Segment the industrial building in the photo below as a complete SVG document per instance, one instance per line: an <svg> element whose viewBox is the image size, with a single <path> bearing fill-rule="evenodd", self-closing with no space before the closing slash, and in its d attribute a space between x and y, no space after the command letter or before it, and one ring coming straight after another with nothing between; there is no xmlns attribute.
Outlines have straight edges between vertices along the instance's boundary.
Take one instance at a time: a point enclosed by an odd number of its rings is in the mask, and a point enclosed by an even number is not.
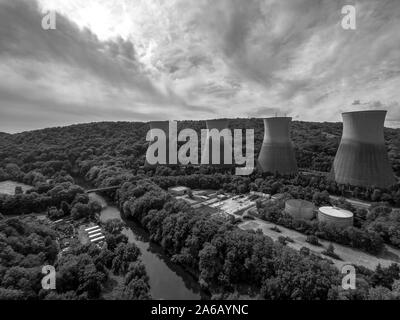
<svg viewBox="0 0 400 320"><path fill-rule="evenodd" d="M221 137L219 147L219 162L214 160L217 159L217 155L214 155L212 151L213 143L209 131L213 129L217 129L221 134L221 131L225 129L229 129L229 124L228 120L224 119L218 119L214 120L207 120L206 125L208 132L208 134L204 144L204 148L202 147L201 164L220 165L233 165L232 138L232 134L229 130L230 139L225 141L222 134ZM230 154L230 161L225 161L225 150L228 155Z"/></svg>
<svg viewBox="0 0 400 320"><path fill-rule="evenodd" d="M250 195L252 195L256 196L260 198L270 199L272 197L270 196L272 195L261 192L254 191L250 191Z"/></svg>
<svg viewBox="0 0 400 320"><path fill-rule="evenodd" d="M335 207L321 207L318 211L318 221L320 222L324 222L330 225L340 228L344 228L348 227L353 226L353 213L347 210Z"/></svg>
<svg viewBox="0 0 400 320"><path fill-rule="evenodd" d="M169 193L170 193L174 196L182 196L189 193L191 189L187 187L181 186L175 186L177 187L172 187L168 189Z"/></svg>
<svg viewBox="0 0 400 320"><path fill-rule="evenodd" d="M314 216L314 212L315 208L313 203L310 202L305 200L295 199L291 199L285 202L285 212L289 215L294 219L299 220L301 219L306 220L311 220Z"/></svg>
<svg viewBox="0 0 400 320"><path fill-rule="evenodd" d="M373 186L383 188L389 187L395 183L394 173L390 164L384 139L384 123L387 111L381 110L373 110L371 111L360 111L343 113L343 132L341 142L336 155L331 173L334 179L337 183L363 187L371 187Z"/></svg>
<svg viewBox="0 0 400 320"><path fill-rule="evenodd" d="M222 212L231 215L240 215L245 211L255 206L255 202L252 200L247 196L235 196L233 197L232 197L222 201L218 201L219 199L218 200L208 205L213 208L217 208Z"/></svg>
<svg viewBox="0 0 400 320"><path fill-rule="evenodd" d="M84 229L85 232L88 240L91 243L97 244L97 245L101 246L104 241L105 241L105 237L100 226L96 225L89 227Z"/></svg>
<svg viewBox="0 0 400 320"><path fill-rule="evenodd" d="M264 134L264 139L258 159L258 167L263 172L286 174L297 174L298 169L293 146L290 136L290 127L292 118L288 117L274 117L270 118L264 119L264 125L265 129Z"/></svg>

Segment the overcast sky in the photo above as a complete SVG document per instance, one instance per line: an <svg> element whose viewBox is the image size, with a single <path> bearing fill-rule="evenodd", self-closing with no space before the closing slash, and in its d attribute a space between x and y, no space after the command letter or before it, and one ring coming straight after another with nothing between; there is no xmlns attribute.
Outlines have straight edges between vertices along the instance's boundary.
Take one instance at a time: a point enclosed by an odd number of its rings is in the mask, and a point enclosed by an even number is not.
<svg viewBox="0 0 400 320"><path fill-rule="evenodd" d="M340 121L340 112L368 108L389 109L387 125L397 125L400 117L400 0L199 0L0 0L0 131L13 132L83 122L110 120L142 121L172 119L201 119L225 117L261 117L287 114L298 120L325 121ZM346 4L355 4L357 11L357 30L344 30L341 26L341 7ZM56 30L43 30L41 26L43 17L48 10L57 10Z"/></svg>

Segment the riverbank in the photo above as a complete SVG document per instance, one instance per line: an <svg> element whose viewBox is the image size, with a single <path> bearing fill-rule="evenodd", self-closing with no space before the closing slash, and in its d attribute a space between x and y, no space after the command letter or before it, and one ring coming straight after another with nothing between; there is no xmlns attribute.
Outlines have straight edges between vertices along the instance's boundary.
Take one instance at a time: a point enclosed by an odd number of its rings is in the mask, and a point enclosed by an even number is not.
<svg viewBox="0 0 400 320"><path fill-rule="evenodd" d="M155 299L180 300L191 300L210 299L209 295L203 292L200 287L196 278L180 266L172 262L169 257L160 246L151 242L148 234L137 222L125 218L111 200L98 194L94 193L88 195L92 198L91 199L99 202L103 208L100 215L100 220L104 222L111 219L119 219L125 222L126 226L122 233L128 237L128 241L135 244L140 250L142 254L141 259L146 268L147 273L149 277L152 297Z"/></svg>

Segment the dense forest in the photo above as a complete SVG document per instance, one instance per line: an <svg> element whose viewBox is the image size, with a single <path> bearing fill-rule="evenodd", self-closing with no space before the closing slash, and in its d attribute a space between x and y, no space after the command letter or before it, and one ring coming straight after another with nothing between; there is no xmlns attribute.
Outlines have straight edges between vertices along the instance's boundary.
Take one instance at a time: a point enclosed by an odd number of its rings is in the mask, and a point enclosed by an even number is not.
<svg viewBox="0 0 400 320"><path fill-rule="evenodd" d="M9 163L17 163L25 173L40 166L43 171L45 163L50 165L49 172L57 172L62 168L68 170L72 169L76 161L91 160L121 160L126 167L136 169L143 165L147 146L145 139L148 129L148 125L144 123L124 122L105 122L70 126L61 128L53 128L22 133L13 135L5 134L0 135L0 163L2 167ZM299 167L316 171L329 172L340 141L342 130L342 123L314 123L293 121L291 135L295 146L296 156ZM388 149L389 157L396 175L400 177L400 129L385 128L385 138ZM257 155L261 147L264 133L264 127L261 119L232 119L229 126L233 129L255 129L255 154ZM178 125L178 131L187 128L192 128L198 132L206 126L204 121L180 121Z"/></svg>
<svg viewBox="0 0 400 320"><path fill-rule="evenodd" d="M148 280L144 267L140 260L140 250L132 244L127 244L127 238L118 233L118 222L110 221L106 226L108 247L101 249L94 245L81 245L77 240L68 252L58 257L57 229L31 217L2 219L0 223L0 300L43 299L50 300L103 299L104 288L112 277L119 276L123 278L120 286L114 289L108 298L119 299L150 299ZM56 291L43 290L41 284L43 276L42 267L46 265L54 265L57 271L56 280Z"/></svg>
<svg viewBox="0 0 400 320"><path fill-rule="evenodd" d="M390 206L400 206L400 184L386 190L354 188L337 184L322 174L285 177L274 174L255 173L250 176L235 176L231 168L217 168L210 166L166 167L147 168L143 166L148 143L144 140L149 126L144 123L119 122L115 123L97 123L47 129L11 135L0 134L0 181L12 180L32 185L33 189L24 194L18 191L16 195L0 195L0 223L2 254L0 274L4 280L0 284L0 296L5 298L84 299L101 299L108 280L115 276L123 276L122 287L107 298L149 298L148 282L137 248L128 245L118 232L118 223L114 222L107 226L107 250L101 250L76 244L66 257L57 260L57 267L62 269L60 283L66 283L51 294L42 292L36 281L40 275L40 265L54 263L57 253L54 249L55 230L26 218L6 217L31 213L46 213L52 220L67 216L77 220L94 218L100 207L88 200L81 187L76 185L76 178L84 178L95 186L122 186L115 192L109 192L126 216L136 220L149 232L151 240L161 245L172 259L197 277L201 286L216 298L231 298L245 292L253 297L269 299L398 299L400 295L399 268L395 265L372 272L359 267L358 289L350 292L340 289L340 272L327 261L304 250L299 253L258 233L239 230L233 222L210 216L206 213L195 212L187 205L172 198L165 190L170 186L185 185L194 188L215 189L235 193L245 193L251 190L274 194L283 193L288 197L307 199L318 205L330 203L328 195L349 196L376 202L370 214L356 209L355 227L343 234L320 225L298 225L282 214L281 206L258 208L261 218L322 238L377 253L385 242L400 247L400 222L398 212ZM338 123L317 123L293 122L292 134L298 163L303 170L329 172L340 140L342 125ZM400 177L400 129L385 129L385 136L391 162L396 175ZM231 128L255 128L256 155L261 147L264 128L260 119L235 119L230 122ZM178 129L189 127L198 131L206 126L204 121L179 122ZM32 236L40 243L45 255L38 256L37 246L26 240ZM10 270L24 276L25 281L14 281ZM88 279L83 282L76 279Z"/></svg>

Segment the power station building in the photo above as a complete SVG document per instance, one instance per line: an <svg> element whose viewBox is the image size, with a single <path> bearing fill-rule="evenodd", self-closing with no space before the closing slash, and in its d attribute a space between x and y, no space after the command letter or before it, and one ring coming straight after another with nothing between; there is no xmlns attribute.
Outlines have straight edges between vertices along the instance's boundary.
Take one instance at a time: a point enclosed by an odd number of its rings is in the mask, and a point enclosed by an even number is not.
<svg viewBox="0 0 400 320"><path fill-rule="evenodd" d="M348 227L353 226L353 213L347 210L335 207L321 207L318 211L318 221L321 222L325 222L326 224L340 228L344 228Z"/></svg>
<svg viewBox="0 0 400 320"><path fill-rule="evenodd" d="M219 165L232 165L233 163L232 134L229 130L229 137L231 138L225 140L224 135L220 133L225 129L229 129L229 121L225 119L218 119L214 120L207 120L206 125L208 132L208 134L205 140L204 146L202 146L201 162L202 164ZM217 146L214 151L219 152L219 161L217 161L218 157L213 152L213 141L209 131L213 129L218 130L221 135L220 142L215 142L215 146ZM230 161L226 161L225 156L225 151L228 156L230 153Z"/></svg>
<svg viewBox="0 0 400 320"><path fill-rule="evenodd" d="M395 183L394 173L390 164L384 139L384 123L387 111L382 110L375 110L371 111L360 111L343 113L343 133L340 145L333 164L332 175L337 183L363 187L371 187L373 186L383 188L389 187Z"/></svg>
<svg viewBox="0 0 400 320"><path fill-rule="evenodd" d="M311 220L314 216L314 211L315 209L314 204L308 201L297 199L291 199L285 202L285 212L289 215L294 219L298 220L302 219L303 220Z"/></svg>
<svg viewBox="0 0 400 320"><path fill-rule="evenodd" d="M290 127L292 118L288 117L274 117L264 119L264 124L265 130L264 135L264 139L258 159L258 167L263 172L286 174L296 174L298 170L294 151L293 144L290 138Z"/></svg>

